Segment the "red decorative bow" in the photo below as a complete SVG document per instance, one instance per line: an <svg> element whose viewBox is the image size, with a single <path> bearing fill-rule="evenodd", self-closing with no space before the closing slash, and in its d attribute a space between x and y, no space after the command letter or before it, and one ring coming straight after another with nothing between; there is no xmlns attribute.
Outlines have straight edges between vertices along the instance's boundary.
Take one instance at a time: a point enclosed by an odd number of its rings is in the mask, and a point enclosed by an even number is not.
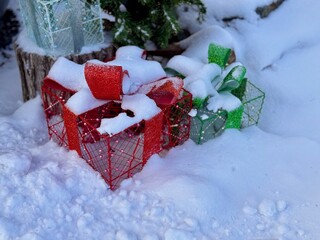
<svg viewBox="0 0 320 240"><path fill-rule="evenodd" d="M123 71L121 66L114 66L102 64L91 62L85 64L84 72L87 83L94 97L98 99L107 100L121 100L122 92L122 86L124 74L130 75L127 71ZM175 102L179 96L180 93L183 86L183 82L182 79L175 77L169 78L164 78L148 84L142 85L138 91L139 93L143 93L155 101L158 106L162 108Z"/></svg>

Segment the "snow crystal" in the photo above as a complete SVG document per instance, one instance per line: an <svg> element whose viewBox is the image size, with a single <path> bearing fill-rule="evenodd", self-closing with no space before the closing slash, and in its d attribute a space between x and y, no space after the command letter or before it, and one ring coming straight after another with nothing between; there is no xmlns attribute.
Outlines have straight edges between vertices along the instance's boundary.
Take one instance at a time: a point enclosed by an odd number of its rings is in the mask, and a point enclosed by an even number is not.
<svg viewBox="0 0 320 240"><path fill-rule="evenodd" d="M102 119L101 126L97 130L101 133L107 133L111 135L116 134L124 130L134 124L138 123L143 120L147 120L150 119L161 111L156 105L155 102L143 94L136 94L134 95L124 95L121 104L121 108L125 110L131 110L134 114L133 118L129 116L125 113L121 113L117 116L113 118L107 119Z"/></svg>

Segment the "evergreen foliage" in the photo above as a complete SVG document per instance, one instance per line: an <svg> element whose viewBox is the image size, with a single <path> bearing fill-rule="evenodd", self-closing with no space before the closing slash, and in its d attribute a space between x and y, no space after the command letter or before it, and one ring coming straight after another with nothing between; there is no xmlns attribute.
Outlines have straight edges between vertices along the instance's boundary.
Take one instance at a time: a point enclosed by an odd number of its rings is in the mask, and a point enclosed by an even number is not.
<svg viewBox="0 0 320 240"><path fill-rule="evenodd" d="M116 21L113 27L114 33L114 39L117 44L122 45L136 45L142 47L147 40L151 40L153 42L159 47L163 48L167 46L169 39L173 36L178 34L181 29L177 20L175 10L178 5L183 4L193 5L197 7L199 12L198 21L203 20L206 10L204 4L199 0L101 0L101 4L102 8L115 17Z"/></svg>

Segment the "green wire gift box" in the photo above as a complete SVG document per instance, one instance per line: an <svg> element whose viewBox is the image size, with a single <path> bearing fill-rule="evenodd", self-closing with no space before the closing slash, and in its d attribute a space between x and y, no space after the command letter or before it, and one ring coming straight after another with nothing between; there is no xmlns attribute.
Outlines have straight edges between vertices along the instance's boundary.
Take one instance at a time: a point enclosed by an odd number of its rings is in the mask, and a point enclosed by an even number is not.
<svg viewBox="0 0 320 240"><path fill-rule="evenodd" d="M258 123L265 96L264 92L254 85L245 77L246 69L242 64L238 63L227 64L231 53L231 49L223 47L214 43L210 43L208 51L208 63L204 64L183 56L176 56L169 61L167 66L168 72L174 75L184 76L184 88L192 93L193 97L193 110L189 113L192 117L190 136L191 139L198 144L205 142L221 134L225 129L232 128L239 129L253 125Z"/></svg>

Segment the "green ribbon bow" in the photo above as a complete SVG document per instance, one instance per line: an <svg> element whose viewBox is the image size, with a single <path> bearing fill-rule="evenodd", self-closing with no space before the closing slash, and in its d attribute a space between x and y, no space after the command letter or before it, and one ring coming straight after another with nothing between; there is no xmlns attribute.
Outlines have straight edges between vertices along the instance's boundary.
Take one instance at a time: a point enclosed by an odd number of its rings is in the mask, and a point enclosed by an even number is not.
<svg viewBox="0 0 320 240"><path fill-rule="evenodd" d="M246 73L246 68L241 65L237 65L231 69L231 70L226 76L219 84L217 89L218 93L225 92L230 92L241 100L244 94L246 83L246 81L244 77ZM214 63L218 65L223 69L226 65L230 57L231 53L231 49L223 47L214 43L210 43L208 51L208 63ZM234 128L241 129L241 124L242 116L244 109L242 105L234 110L228 112L228 115L226 123L225 128Z"/></svg>
<svg viewBox="0 0 320 240"><path fill-rule="evenodd" d="M234 66L231 70L223 80L217 90L219 92L230 92L240 87L246 73L246 69L243 65ZM223 47L214 43L209 44L208 55L208 62L210 63L214 63L218 65L223 69L224 69L231 54L231 49Z"/></svg>

